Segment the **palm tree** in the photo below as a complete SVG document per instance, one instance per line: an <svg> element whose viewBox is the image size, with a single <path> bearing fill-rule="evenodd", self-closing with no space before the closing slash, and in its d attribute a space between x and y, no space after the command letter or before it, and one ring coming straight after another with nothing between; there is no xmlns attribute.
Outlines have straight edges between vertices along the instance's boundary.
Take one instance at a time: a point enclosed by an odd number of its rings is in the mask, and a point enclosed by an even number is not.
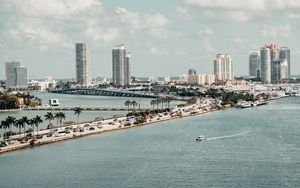
<svg viewBox="0 0 300 188"><path fill-rule="evenodd" d="M2 120L1 123L1 128L5 129L4 130L3 138L7 137L6 136L6 131L8 123L6 120Z"/></svg>
<svg viewBox="0 0 300 188"><path fill-rule="evenodd" d="M161 98L160 100L162 105L162 110L164 107L165 98Z"/></svg>
<svg viewBox="0 0 300 188"><path fill-rule="evenodd" d="M21 137L21 128L24 127L25 122L24 122L22 118L17 120L16 121L16 128L19 128L19 137Z"/></svg>
<svg viewBox="0 0 300 188"><path fill-rule="evenodd" d="M23 130L24 136L25 138L26 130L26 124L29 124L29 119L25 116L23 116L22 119L24 123L23 126Z"/></svg>
<svg viewBox="0 0 300 188"><path fill-rule="evenodd" d="M128 110L129 113L129 108L131 105L132 104L131 101L127 100L128 101L125 101L124 105L127 106Z"/></svg>
<svg viewBox="0 0 300 188"><path fill-rule="evenodd" d="M161 102L161 100L159 99L160 98L156 99L157 110L158 108L158 107Z"/></svg>
<svg viewBox="0 0 300 188"><path fill-rule="evenodd" d="M153 110L156 103L156 100L151 100L150 104L153 106Z"/></svg>
<svg viewBox="0 0 300 188"><path fill-rule="evenodd" d="M9 128L10 130L10 136L11 134L11 130L12 125L15 125L16 123L16 118L12 117L13 116L9 116L6 118L7 124L7 128Z"/></svg>
<svg viewBox="0 0 300 188"><path fill-rule="evenodd" d="M41 116L37 116L32 119L33 123L37 128L37 135L38 133L38 129L39 123L40 125L43 121L41 118Z"/></svg>
<svg viewBox="0 0 300 188"><path fill-rule="evenodd" d="M60 116L60 112L58 112L54 114L54 117L57 121L57 127L59 122Z"/></svg>
<svg viewBox="0 0 300 188"><path fill-rule="evenodd" d="M74 110L75 115L77 115L77 124L79 121L79 117L82 112L83 109L79 107L75 107Z"/></svg>
<svg viewBox="0 0 300 188"><path fill-rule="evenodd" d="M135 101L132 101L131 103L133 107L134 111L135 109L135 107L139 104Z"/></svg>
<svg viewBox="0 0 300 188"><path fill-rule="evenodd" d="M65 113L61 112L57 112L59 113L56 113L55 118L56 116L58 122L58 119L60 123L60 127L62 124L62 120L65 119Z"/></svg>
<svg viewBox="0 0 300 188"><path fill-rule="evenodd" d="M170 108L171 96L170 98L169 96L165 98L166 103L167 102L169 110Z"/></svg>
<svg viewBox="0 0 300 188"><path fill-rule="evenodd" d="M34 137L34 120L33 119L29 119L27 123L29 125L32 127L32 134Z"/></svg>
<svg viewBox="0 0 300 188"><path fill-rule="evenodd" d="M52 112L46 112L48 113L44 116L46 121L47 119L49 122L49 126L51 122L54 118L54 116Z"/></svg>

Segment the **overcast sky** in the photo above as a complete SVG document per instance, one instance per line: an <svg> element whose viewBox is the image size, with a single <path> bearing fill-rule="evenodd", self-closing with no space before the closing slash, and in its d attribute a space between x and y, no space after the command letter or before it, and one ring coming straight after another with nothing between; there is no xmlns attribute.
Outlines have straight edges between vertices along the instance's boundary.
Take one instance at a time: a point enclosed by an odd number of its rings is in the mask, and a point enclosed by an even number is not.
<svg viewBox="0 0 300 188"><path fill-rule="evenodd" d="M195 68L198 73L213 73L213 60L216 53L231 53L234 63L235 75L248 74L248 57L250 51L257 50L266 43L275 43L279 46L290 46L291 53L292 74L300 74L300 49L299 45L300 39L300 0L294 0L148 0L32 0L0 0L0 79L5 79L4 62L9 61L19 61L28 68L30 78L42 78L47 75L51 75L55 78L68 78L75 77L75 42L87 42L89 50L89 66L91 77L102 76L112 77L111 49L118 44L125 44L127 50L131 51L132 75L139 76L175 76L187 73L189 68Z"/></svg>

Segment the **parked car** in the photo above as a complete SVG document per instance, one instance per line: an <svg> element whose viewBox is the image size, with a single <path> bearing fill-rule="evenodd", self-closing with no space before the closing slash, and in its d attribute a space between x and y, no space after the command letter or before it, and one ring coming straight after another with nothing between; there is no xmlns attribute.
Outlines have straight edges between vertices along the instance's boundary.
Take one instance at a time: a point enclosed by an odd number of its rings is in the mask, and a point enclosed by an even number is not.
<svg viewBox="0 0 300 188"><path fill-rule="evenodd" d="M95 130L95 128L94 127L90 127L89 130Z"/></svg>

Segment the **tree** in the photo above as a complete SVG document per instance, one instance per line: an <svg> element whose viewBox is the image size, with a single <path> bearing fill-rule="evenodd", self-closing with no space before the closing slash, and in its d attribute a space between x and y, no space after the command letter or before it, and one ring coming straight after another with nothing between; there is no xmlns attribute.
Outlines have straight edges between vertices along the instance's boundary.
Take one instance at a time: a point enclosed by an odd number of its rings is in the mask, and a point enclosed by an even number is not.
<svg viewBox="0 0 300 188"><path fill-rule="evenodd" d="M75 115L77 115L77 124L79 121L79 117L82 112L83 109L79 107L75 107L74 110Z"/></svg>
<svg viewBox="0 0 300 188"><path fill-rule="evenodd" d="M57 127L59 122L60 116L60 112L58 112L54 114L54 117L57 121Z"/></svg>
<svg viewBox="0 0 300 188"><path fill-rule="evenodd" d="M62 124L62 120L65 119L65 113L61 112L57 112L59 113L55 113L55 118L57 118L57 125L59 120L60 123L60 127Z"/></svg>
<svg viewBox="0 0 300 188"><path fill-rule="evenodd" d="M11 133L11 129L12 125L15 125L16 123L16 118L12 117L13 116L9 116L6 118L7 124L7 128L10 129L10 135Z"/></svg>
<svg viewBox="0 0 300 188"><path fill-rule="evenodd" d="M151 100L150 104L153 106L153 110L154 108L154 107L157 101L155 100Z"/></svg>
<svg viewBox="0 0 300 188"><path fill-rule="evenodd" d="M135 101L132 101L131 103L133 107L134 111L135 109L135 107L139 104Z"/></svg>
<svg viewBox="0 0 300 188"><path fill-rule="evenodd" d="M2 120L1 123L1 128L5 129L4 130L4 132L3 137L6 138L7 137L6 132L7 127L8 129L8 124L7 120Z"/></svg>
<svg viewBox="0 0 300 188"><path fill-rule="evenodd" d="M28 125L32 127L32 134L34 137L34 123L33 119L29 119L27 123Z"/></svg>
<svg viewBox="0 0 300 188"><path fill-rule="evenodd" d="M16 121L16 128L20 129L19 130L19 137L21 137L21 128L24 127L24 123L25 123L22 118L17 120Z"/></svg>
<svg viewBox="0 0 300 188"><path fill-rule="evenodd" d="M39 123L40 125L43 121L41 118L41 116L37 116L33 118L32 121L34 122L32 122L37 128L37 135L38 133L38 129Z"/></svg>
<svg viewBox="0 0 300 188"><path fill-rule="evenodd" d="M46 112L48 113L44 116L46 121L48 120L50 125L51 122L54 118L54 116L52 112Z"/></svg>
<svg viewBox="0 0 300 188"><path fill-rule="evenodd" d="M24 123L23 126L23 130L24 136L25 138L26 130L26 125L29 124L29 119L25 116L23 116L22 119Z"/></svg>
<svg viewBox="0 0 300 188"><path fill-rule="evenodd" d="M129 113L129 108L131 105L132 104L131 101L127 100L128 101L125 101L124 105L127 106L128 111Z"/></svg>

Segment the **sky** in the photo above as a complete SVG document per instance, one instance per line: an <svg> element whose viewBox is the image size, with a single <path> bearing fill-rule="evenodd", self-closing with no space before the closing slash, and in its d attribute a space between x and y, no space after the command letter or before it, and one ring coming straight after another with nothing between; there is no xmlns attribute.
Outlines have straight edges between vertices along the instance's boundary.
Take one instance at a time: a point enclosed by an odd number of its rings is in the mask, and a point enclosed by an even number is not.
<svg viewBox="0 0 300 188"><path fill-rule="evenodd" d="M300 0L294 0L158 0L47 0L0 0L0 79L5 79L5 61L20 61L22 65L27 66L30 79L42 78L48 75L58 78L75 78L75 42L84 42L88 44L89 54L88 58L90 77L112 77L112 49L115 45L124 44L126 49L131 52L132 75L137 77L160 76L175 76L187 74L189 68L195 68L198 73L213 73L213 61L217 53L227 53L232 56L235 75L248 75L248 58L251 51L258 50L267 43L276 43L279 47L286 46L291 47L291 64L292 74L300 74L300 44Z"/></svg>

